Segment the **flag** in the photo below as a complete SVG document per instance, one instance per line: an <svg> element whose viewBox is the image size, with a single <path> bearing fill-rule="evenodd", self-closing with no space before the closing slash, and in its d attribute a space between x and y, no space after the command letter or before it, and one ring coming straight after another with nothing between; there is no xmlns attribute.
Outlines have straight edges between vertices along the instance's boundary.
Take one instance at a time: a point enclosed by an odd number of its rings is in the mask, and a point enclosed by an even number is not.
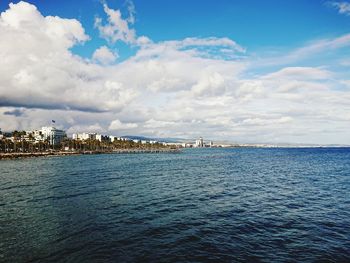
<svg viewBox="0 0 350 263"><path fill-rule="evenodd" d="M52 123L55 123L55 120L52 120Z"/></svg>

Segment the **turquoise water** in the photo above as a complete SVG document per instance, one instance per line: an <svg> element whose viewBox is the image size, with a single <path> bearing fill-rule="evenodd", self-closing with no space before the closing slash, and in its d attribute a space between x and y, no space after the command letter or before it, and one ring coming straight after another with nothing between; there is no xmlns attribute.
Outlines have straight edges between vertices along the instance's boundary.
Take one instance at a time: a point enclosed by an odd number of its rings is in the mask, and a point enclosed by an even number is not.
<svg viewBox="0 0 350 263"><path fill-rule="evenodd" d="M343 148L297 149L193 149L185 150L180 154L117 154L56 157L0 161L0 262L224 262L313 262L317 261L334 262L350 262L350 149Z"/></svg>

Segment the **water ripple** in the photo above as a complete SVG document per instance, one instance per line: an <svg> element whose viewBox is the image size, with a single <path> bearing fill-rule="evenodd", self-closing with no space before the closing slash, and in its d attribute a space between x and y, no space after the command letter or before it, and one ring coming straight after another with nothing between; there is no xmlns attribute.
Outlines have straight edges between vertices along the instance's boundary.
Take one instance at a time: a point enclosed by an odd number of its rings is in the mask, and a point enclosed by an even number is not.
<svg viewBox="0 0 350 263"><path fill-rule="evenodd" d="M59 158L43 158L0 161L0 262L213 262L350 262L350 149L238 149L206 149L186 150L181 154L98 155L70 156Z"/></svg>

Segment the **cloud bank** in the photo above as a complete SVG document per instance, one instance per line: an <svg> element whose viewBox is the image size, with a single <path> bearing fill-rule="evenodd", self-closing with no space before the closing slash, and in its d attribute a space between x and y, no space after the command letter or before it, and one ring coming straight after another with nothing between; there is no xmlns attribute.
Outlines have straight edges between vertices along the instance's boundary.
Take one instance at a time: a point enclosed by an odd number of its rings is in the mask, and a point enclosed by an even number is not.
<svg viewBox="0 0 350 263"><path fill-rule="evenodd" d="M320 40L291 51L280 58L262 58L257 66L272 65L281 65L271 71L262 73L251 72L255 62L245 47L228 38L209 37L205 38L193 37L177 40L155 42L146 36L138 36L134 27L135 19L135 7L129 1L128 16L124 19L120 10L113 10L103 3L105 18L96 17L95 26L107 44L97 48L89 60L72 53L71 48L89 41L91 37L87 36L81 23L77 20L42 15L35 6L25 2L10 5L0 16L0 126L3 130L37 128L54 118L61 128L67 129L69 133L80 131L94 131L118 135L131 134L158 137L170 137L193 138L201 136L212 139L245 142L299 142L322 143L349 143L350 100L349 79L337 75L327 64L315 65L288 65L305 58L305 53L321 54L324 49L340 49L348 46L349 36L345 35L332 39ZM121 62L116 62L118 55L111 47L117 42L122 42L137 48L136 54ZM282 57L285 61L279 64Z"/></svg>

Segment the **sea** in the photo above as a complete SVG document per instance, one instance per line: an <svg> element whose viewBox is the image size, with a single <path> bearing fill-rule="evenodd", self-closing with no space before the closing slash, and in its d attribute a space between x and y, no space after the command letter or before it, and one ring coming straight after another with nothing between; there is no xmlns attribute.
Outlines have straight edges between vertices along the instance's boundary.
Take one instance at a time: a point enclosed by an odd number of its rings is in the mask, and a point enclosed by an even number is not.
<svg viewBox="0 0 350 263"><path fill-rule="evenodd" d="M350 262L350 148L207 148L203 149L183 149L181 153L141 154L107 154L32 158L0 161L0 262Z"/></svg>

